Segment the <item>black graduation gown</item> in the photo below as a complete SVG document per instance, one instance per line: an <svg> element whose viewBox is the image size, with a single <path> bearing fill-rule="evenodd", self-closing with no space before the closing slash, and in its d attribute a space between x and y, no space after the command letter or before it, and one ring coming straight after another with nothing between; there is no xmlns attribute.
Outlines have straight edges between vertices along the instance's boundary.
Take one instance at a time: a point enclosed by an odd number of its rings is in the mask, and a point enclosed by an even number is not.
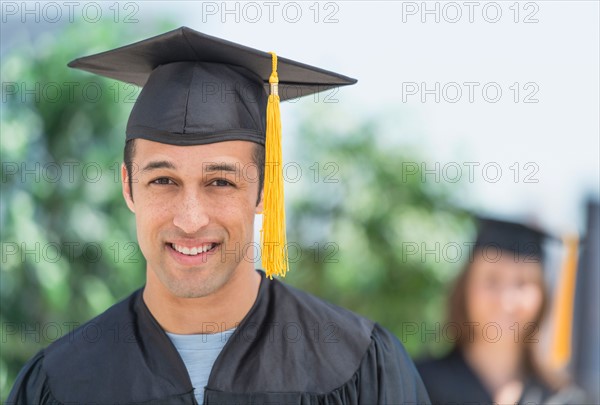
<svg viewBox="0 0 600 405"><path fill-rule="evenodd" d="M214 364L204 394L204 404L380 404L429 403L428 396L412 362L399 341L389 332L375 323L275 280L266 280L263 272L257 300L230 338ZM8 404L196 404L192 385L185 366L176 349L143 302L141 289L40 352L28 362L20 373L8 399Z"/></svg>
<svg viewBox="0 0 600 405"><path fill-rule="evenodd" d="M444 358L417 362L417 368L422 378L430 397L432 404L456 404L489 405L495 403L479 378L466 362L460 350L454 350ZM543 404L552 398L552 392L545 384L533 377L528 377L524 383L524 389L518 404Z"/></svg>

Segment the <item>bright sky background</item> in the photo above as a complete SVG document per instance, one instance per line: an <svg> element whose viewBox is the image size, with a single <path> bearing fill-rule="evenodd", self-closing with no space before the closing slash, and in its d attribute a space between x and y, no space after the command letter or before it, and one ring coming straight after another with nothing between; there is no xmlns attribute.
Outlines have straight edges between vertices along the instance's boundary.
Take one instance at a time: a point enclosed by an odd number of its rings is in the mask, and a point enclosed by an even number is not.
<svg viewBox="0 0 600 405"><path fill-rule="evenodd" d="M575 231L583 228L584 203L587 196L600 196L599 89L599 1L588 1L408 2L383 1L289 2L222 2L162 1L118 3L121 12L117 23L112 22L115 2L98 2L103 13L102 22L115 24L115 29L138 33L140 38L161 33L152 26L153 17L168 17L177 22L172 28L182 25L236 42L357 78L358 84L337 92L336 114L342 114L346 125L386 113L398 119L388 120L380 136L396 148L417 144L422 147L428 168L460 166L464 178L468 176L468 162L476 162L473 181L468 185L463 204L493 214L535 219L556 232ZM6 14L6 3L20 7L21 2L3 2L3 44L18 45L20 32L54 30L57 25L43 21L34 24L29 16ZM423 83L431 90L439 83L439 103L431 93L422 103L421 92L409 94L407 90ZM283 106L284 123L293 134L294 106ZM482 169L488 163L488 176L495 177L495 166L503 171L496 183L486 180ZM59 23L68 23L67 9L63 2L57 2L63 13ZM124 24L123 19L132 11L139 24ZM80 18L85 2L80 2L74 12L75 18ZM473 103L469 102L469 87L463 83L474 83ZM498 87L503 94L497 102L491 102ZM457 87L463 92L460 99L452 104ZM515 161L520 168L518 182L514 178ZM538 183L525 183L527 173ZM538 103L524 103L527 94ZM514 83L518 83L519 95L516 103ZM488 100L481 91L486 83ZM295 104L315 102L309 98ZM453 178L456 172L449 170L446 175ZM423 14L424 3L431 13ZM319 100L324 109L332 107Z"/></svg>

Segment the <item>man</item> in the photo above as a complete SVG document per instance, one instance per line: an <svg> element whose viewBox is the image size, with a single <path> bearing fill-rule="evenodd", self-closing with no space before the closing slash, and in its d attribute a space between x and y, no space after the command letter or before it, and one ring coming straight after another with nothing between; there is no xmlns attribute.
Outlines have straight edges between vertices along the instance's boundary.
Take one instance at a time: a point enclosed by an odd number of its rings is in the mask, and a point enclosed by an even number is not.
<svg viewBox="0 0 600 405"><path fill-rule="evenodd" d="M123 194L127 205L135 215L139 245L147 263L147 285L85 325L41 351L21 370L7 403L82 404L134 403L155 404L276 404L299 403L360 404L428 403L428 398L418 374L399 341L380 325L264 276L247 257L248 246L253 246L254 215L264 211L272 218L263 227L263 260L267 259L267 275L281 274L287 263L277 250L264 250L281 245L283 224L282 195L277 170L264 170L280 158L277 118L276 93L267 98L264 87L268 78L272 86L280 76L278 91L282 100L356 82L341 75L282 59L245 47L204 35L185 27L147 40L72 62L71 66L144 86L129 118L122 176ZM92 324L102 337L91 341L84 332Z"/></svg>

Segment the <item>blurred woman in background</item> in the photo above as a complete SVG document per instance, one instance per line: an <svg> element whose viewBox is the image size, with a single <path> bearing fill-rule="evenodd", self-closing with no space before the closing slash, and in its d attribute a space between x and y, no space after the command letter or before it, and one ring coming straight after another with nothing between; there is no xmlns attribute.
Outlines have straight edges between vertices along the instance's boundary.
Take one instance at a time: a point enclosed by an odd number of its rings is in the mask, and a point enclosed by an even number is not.
<svg viewBox="0 0 600 405"><path fill-rule="evenodd" d="M542 245L545 237L543 233L520 224L482 218L471 260L459 276L450 297L450 319L446 329L456 331L455 347L448 355L440 359L425 361L417 365L433 404L455 403L490 404L533 404L554 403L559 404L582 403L583 397L578 389L557 389L534 359L534 346L539 338L539 327L548 305L548 296L544 283Z"/></svg>

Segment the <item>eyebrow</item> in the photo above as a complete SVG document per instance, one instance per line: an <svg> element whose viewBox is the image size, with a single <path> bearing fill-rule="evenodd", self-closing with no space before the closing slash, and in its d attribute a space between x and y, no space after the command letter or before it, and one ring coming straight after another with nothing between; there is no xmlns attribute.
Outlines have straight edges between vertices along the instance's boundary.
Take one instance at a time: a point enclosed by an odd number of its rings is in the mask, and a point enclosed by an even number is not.
<svg viewBox="0 0 600 405"><path fill-rule="evenodd" d="M238 170L237 165L228 163L207 163L203 165L203 171L208 172L216 172L223 171L236 173ZM171 169L176 170L176 166L172 162L164 160L159 161L152 161L148 163L143 167L142 171L150 171L158 169Z"/></svg>
<svg viewBox="0 0 600 405"><path fill-rule="evenodd" d="M203 165L203 171L210 172L217 172L221 171L234 172L234 173L238 171L238 168L236 164L224 163L207 163Z"/></svg>
<svg viewBox="0 0 600 405"><path fill-rule="evenodd" d="M172 169L176 169L175 165L172 163L168 161L163 160L161 161L152 161L146 164L142 170L145 171L149 171L157 169L165 169L163 168Z"/></svg>

